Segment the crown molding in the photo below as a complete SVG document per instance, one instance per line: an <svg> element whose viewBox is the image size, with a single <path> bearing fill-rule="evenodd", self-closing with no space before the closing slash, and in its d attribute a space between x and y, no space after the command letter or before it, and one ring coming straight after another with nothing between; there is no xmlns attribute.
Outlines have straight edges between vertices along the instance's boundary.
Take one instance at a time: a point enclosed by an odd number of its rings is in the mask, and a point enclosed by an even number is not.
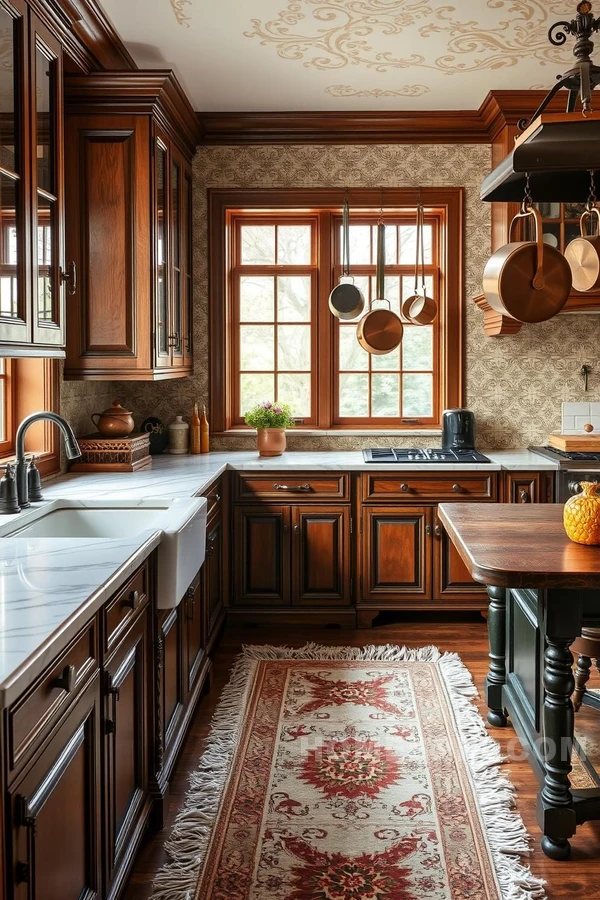
<svg viewBox="0 0 600 900"><path fill-rule="evenodd" d="M202 144L216 145L271 144L306 144L465 143L469 144L490 143L506 125L516 125L519 119L532 115L545 96L545 91L516 91L491 91L477 110L325 112L212 112L198 113ZM564 109L566 94L554 99L551 109Z"/></svg>
<svg viewBox="0 0 600 900"><path fill-rule="evenodd" d="M136 70L137 66L127 49L97 0L27 0L33 10L57 36L61 42L74 70L86 73L92 71L106 69Z"/></svg>
<svg viewBox="0 0 600 900"><path fill-rule="evenodd" d="M91 111L109 115L121 113L153 115L173 141L180 146L189 157L193 156L200 139L200 133L197 117L184 91L172 70L97 71L86 75L65 75L65 109L68 114L86 114Z"/></svg>

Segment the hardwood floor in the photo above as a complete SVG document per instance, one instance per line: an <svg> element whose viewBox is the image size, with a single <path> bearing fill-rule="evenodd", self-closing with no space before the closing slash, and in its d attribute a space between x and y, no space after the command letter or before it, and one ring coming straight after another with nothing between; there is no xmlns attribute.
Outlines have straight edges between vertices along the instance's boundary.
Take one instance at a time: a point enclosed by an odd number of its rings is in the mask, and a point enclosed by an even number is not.
<svg viewBox="0 0 600 900"><path fill-rule="evenodd" d="M124 896L128 900L147 900L151 897L153 876L165 861L164 842L168 835L172 821L185 796L189 774L196 768L210 725L210 721L222 690L228 679L229 670L243 643L266 643L299 646L308 641L337 645L343 644L359 646L368 643L396 643L415 647L434 644L446 651L458 652L481 690L487 669L487 626L478 614L457 614L443 618L438 614L411 616L407 614L372 629L349 630L306 627L241 628L231 625L226 628L214 653L214 673L212 690L201 699L172 781L169 805L169 820L163 832L148 835L139 855ZM531 863L534 872L547 880L547 892L550 900L569 900L573 898L597 896L600 877L600 822L588 823L581 827L572 842L572 856L568 863L551 862L539 850L539 831L535 818L537 784L527 760L508 763L506 771L518 793L518 808L535 843ZM519 756L520 746L511 727L504 729L494 729L493 733L507 754ZM599 686L597 674L590 686Z"/></svg>

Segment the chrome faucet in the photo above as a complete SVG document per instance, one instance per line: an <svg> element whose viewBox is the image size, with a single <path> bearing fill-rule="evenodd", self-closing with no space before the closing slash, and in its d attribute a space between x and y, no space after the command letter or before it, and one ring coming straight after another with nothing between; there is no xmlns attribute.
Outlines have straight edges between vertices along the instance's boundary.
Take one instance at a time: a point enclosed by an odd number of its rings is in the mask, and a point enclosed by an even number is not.
<svg viewBox="0 0 600 900"><path fill-rule="evenodd" d="M28 485L28 469L27 456L25 450L25 435L30 425L38 421L45 420L55 423L59 428L64 438L66 455L68 459L74 459L81 456L81 451L71 426L64 418L54 412L46 411L39 411L26 416L19 424L16 435L16 474L18 501L20 508L26 508L30 506Z"/></svg>

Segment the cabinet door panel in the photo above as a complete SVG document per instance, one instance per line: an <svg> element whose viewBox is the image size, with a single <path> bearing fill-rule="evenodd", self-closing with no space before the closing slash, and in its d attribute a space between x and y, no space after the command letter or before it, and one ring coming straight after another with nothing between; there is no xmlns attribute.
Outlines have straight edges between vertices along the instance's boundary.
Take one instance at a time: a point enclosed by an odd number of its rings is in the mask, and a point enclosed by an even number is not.
<svg viewBox="0 0 600 900"><path fill-rule="evenodd" d="M349 605L351 601L350 592L350 509L331 507L300 507L293 510L292 564L293 570L293 602L302 605Z"/></svg>
<svg viewBox="0 0 600 900"><path fill-rule="evenodd" d="M240 562L234 574L234 603L249 605L286 605L290 603L290 537L290 507L263 506L259 507L237 507L234 511L234 545Z"/></svg>
<svg viewBox="0 0 600 900"><path fill-rule="evenodd" d="M33 14L30 18L30 46L32 101L31 123L34 150L33 181L33 339L34 343L61 346L65 344L65 293L60 274L64 267L64 186L63 134L64 120L62 101L62 49L60 43Z"/></svg>
<svg viewBox="0 0 600 900"><path fill-rule="evenodd" d="M96 674L55 736L23 778L11 791L12 844L15 900L92 900L101 896L100 833L100 758L99 747L100 713L99 678Z"/></svg>
<svg viewBox="0 0 600 900"><path fill-rule="evenodd" d="M223 580L222 566L223 562L223 532L221 516L221 511L217 516L210 521L207 528L206 549L206 557L203 569L203 593L206 621L206 641L209 653L224 615Z"/></svg>
<svg viewBox="0 0 600 900"><path fill-rule="evenodd" d="M26 219L26 204L29 181L26 170L25 149L25 126L29 107L28 90L29 78L25 40L27 8L21 0L1 0L0 5L0 29L3 36L2 65L2 123L0 131L0 150L3 170L0 176L0 341L27 343L31 340L31 286L26 276L26 255L31 247L27 231L30 223Z"/></svg>
<svg viewBox="0 0 600 900"><path fill-rule="evenodd" d="M428 600L431 596L431 509L426 507L409 507L392 510L387 506L363 509L363 558L362 599L380 602L417 599Z"/></svg>
<svg viewBox="0 0 600 900"><path fill-rule="evenodd" d="M474 581L460 555L441 523L436 518L435 531L434 554L434 600L476 601L480 599L487 606L487 592L484 586Z"/></svg>
<svg viewBox="0 0 600 900"><path fill-rule="evenodd" d="M150 222L147 196L149 127L143 116L77 116L67 118L66 166L67 182L67 258L75 261L78 273L77 295L70 305L66 369L126 373L137 368L148 368L151 363L150 348L146 342L150 331Z"/></svg>
<svg viewBox="0 0 600 900"><path fill-rule="evenodd" d="M186 593L185 604L186 630L186 649L185 653L186 663L186 686L188 693L192 690L203 658L205 654L205 627L202 606L202 573L200 573Z"/></svg>
<svg viewBox="0 0 600 900"><path fill-rule="evenodd" d="M120 864L149 793L148 777L149 725L148 715L150 679L149 660L149 612L147 607L140 614L118 648L105 666L106 691L105 764L105 784L112 784L112 789L106 793L107 820L105 824L110 855L105 862L109 884Z"/></svg>
<svg viewBox="0 0 600 900"><path fill-rule="evenodd" d="M153 249L155 265L154 270L155 322L155 356L154 363L156 367L170 367L172 358L172 320L170 300L170 282L169 271L171 252L169 245L169 188L170 180L168 147L167 140L158 134L154 135L154 245Z"/></svg>
<svg viewBox="0 0 600 900"><path fill-rule="evenodd" d="M174 741L178 734L178 725L184 708L185 696L182 653L183 645L183 603L176 608L159 614L159 629L160 657L159 661L161 680L159 707L160 720L159 724L163 761L166 765Z"/></svg>

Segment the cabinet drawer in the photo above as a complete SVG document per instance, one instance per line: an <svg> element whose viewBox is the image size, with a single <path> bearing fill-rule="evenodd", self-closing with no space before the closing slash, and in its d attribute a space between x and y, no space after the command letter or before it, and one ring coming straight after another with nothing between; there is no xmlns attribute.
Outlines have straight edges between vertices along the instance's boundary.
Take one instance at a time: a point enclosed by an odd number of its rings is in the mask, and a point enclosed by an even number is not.
<svg viewBox="0 0 600 900"><path fill-rule="evenodd" d="M222 496L222 486L220 478L219 481L212 485L208 490L203 492L201 496L207 499L207 520L209 519L219 510Z"/></svg>
<svg viewBox="0 0 600 900"><path fill-rule="evenodd" d="M303 504L318 501L333 499L338 500L349 500L349 474L325 474L309 473L292 476L282 471L281 473L263 474L238 474L235 479L236 489L236 499L256 501L257 499L272 500L279 502L299 502Z"/></svg>
<svg viewBox="0 0 600 900"><path fill-rule="evenodd" d="M113 647L147 598L148 594L148 582L149 574L148 565L146 562L123 587L104 607L102 611L104 622L103 634L104 638L104 651L106 652Z"/></svg>
<svg viewBox="0 0 600 900"><path fill-rule="evenodd" d="M11 706L8 712L9 767L11 771L17 767L25 755L30 755L44 735L67 707L79 689L98 666L97 622L94 618L21 698Z"/></svg>
<svg viewBox="0 0 600 900"><path fill-rule="evenodd" d="M382 473L376 474L364 473L362 477L362 500L380 502L403 500L414 503L415 499L436 501L450 500L454 501L467 500L496 500L496 473L463 473L459 472L445 473L404 473L394 474Z"/></svg>

